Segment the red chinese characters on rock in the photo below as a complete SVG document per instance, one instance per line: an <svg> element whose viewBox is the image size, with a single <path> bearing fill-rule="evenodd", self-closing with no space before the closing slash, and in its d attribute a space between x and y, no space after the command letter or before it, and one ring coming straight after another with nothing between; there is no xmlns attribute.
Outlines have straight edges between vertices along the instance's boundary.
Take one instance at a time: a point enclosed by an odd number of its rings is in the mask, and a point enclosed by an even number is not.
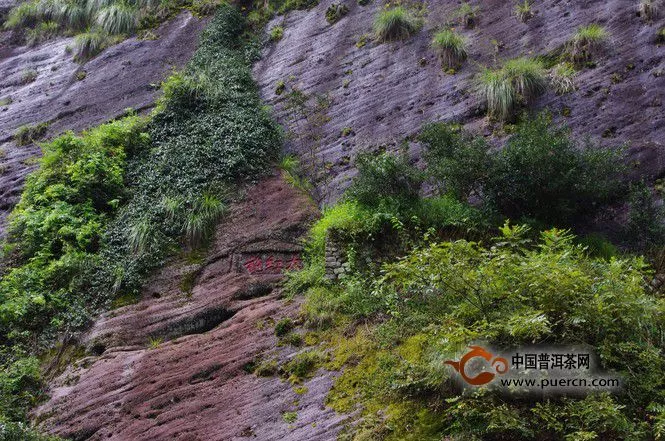
<svg viewBox="0 0 665 441"><path fill-rule="evenodd" d="M250 256L244 259L242 264L245 270L250 274L279 274L286 270L297 270L302 268L302 261L298 255L285 255L281 256L271 255L262 256L256 255L254 256Z"/></svg>

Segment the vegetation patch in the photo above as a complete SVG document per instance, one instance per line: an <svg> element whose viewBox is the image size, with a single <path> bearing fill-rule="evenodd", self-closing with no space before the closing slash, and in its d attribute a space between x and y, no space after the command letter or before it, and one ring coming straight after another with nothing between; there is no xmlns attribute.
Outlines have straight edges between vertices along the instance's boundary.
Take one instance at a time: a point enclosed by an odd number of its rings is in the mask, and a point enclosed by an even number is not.
<svg viewBox="0 0 665 441"><path fill-rule="evenodd" d="M577 88L575 81L575 77L577 73L572 63L564 62L556 65L552 68L550 75L550 81L557 94L564 94L574 92Z"/></svg>
<svg viewBox="0 0 665 441"><path fill-rule="evenodd" d="M478 90L487 107L488 115L502 121L507 121L514 117L519 108L530 103L545 91L547 83L545 71L542 64L539 60L522 57L508 61L499 69L485 69L477 76Z"/></svg>
<svg viewBox="0 0 665 441"><path fill-rule="evenodd" d="M15 143L19 146L23 146L34 143L44 137L48 129L49 123L41 123L36 125L25 125L18 128L14 135L14 139Z"/></svg>
<svg viewBox="0 0 665 441"><path fill-rule="evenodd" d="M467 58L466 43L464 38L450 29L444 29L435 34L431 43L433 48L438 54L445 69L454 69L459 67Z"/></svg>
<svg viewBox="0 0 665 441"><path fill-rule="evenodd" d="M570 60L577 65L582 65L590 62L601 53L609 38L609 33L605 28L598 24L593 23L586 26L580 27L567 43L567 55Z"/></svg>
<svg viewBox="0 0 665 441"><path fill-rule="evenodd" d="M349 11L348 7L344 4L336 3L332 3L326 11L326 19L330 24L334 24L340 20L346 15L347 15Z"/></svg>
<svg viewBox="0 0 665 441"><path fill-rule="evenodd" d="M579 148L564 129L552 126L545 115L520 123L503 151L489 155L485 141L450 125L436 124L425 127L420 140L427 146L425 175L447 196L419 197L423 174L398 155L380 155L359 163L359 173L340 204L327 210L309 233L304 270L290 275L285 289L307 296L303 311L306 325L316 330L330 354L320 361L305 359L283 368L286 374L308 375L320 366L341 372L325 402L338 412L358 412L360 417L339 436L346 440L536 439L656 439L661 435L665 404L665 342L663 336L665 301L647 285L652 273L642 257L618 256L615 248L599 235L576 239L569 231L550 227L554 224L571 225L591 207L622 191L616 190L618 157L608 152ZM505 351L543 341L551 345L575 343L588 345L598 356L601 369L624 378L623 394L591 393L586 396L555 396L535 399L516 392L499 392L483 388L461 391L443 360L454 359L469 344L480 340ZM325 249L332 240L353 264L343 279L325 279ZM515 218L536 217L536 230L528 226L498 222L495 212ZM636 212L649 213L653 203L644 192L635 195ZM472 195L489 198L483 207L472 209L464 202ZM430 213L434 206L436 215L417 216L413 213ZM527 212L513 209L531 204Z"/></svg>
<svg viewBox="0 0 665 441"><path fill-rule="evenodd" d="M95 314L110 307L115 297L137 296L147 275L182 247L194 248L206 242L238 186L261 175L277 158L282 139L278 128L264 110L251 77L249 63L254 52L244 38L245 20L232 6L222 6L201 37L199 47L186 69L171 76L163 85L164 93L151 120L132 115L76 136L68 133L44 145L44 155L39 169L27 178L22 198L12 214L4 253L5 273L0 284L0 358L3 374L0 378L0 422L25 421L25 412L41 398L42 388L37 356L65 335L81 330ZM228 317L227 311L213 311L207 316L194 318L206 322L202 329L183 322L175 332L203 332Z"/></svg>
<svg viewBox="0 0 665 441"><path fill-rule="evenodd" d="M525 0L522 2L520 2L515 5L515 14L520 22L526 23L529 19L533 17L532 5L530 0Z"/></svg>
<svg viewBox="0 0 665 441"><path fill-rule="evenodd" d="M422 21L406 8L402 6L390 8L381 10L376 17L374 23L374 33L377 40L383 42L400 40L404 40L408 38L419 31L422 26Z"/></svg>
<svg viewBox="0 0 665 441"><path fill-rule="evenodd" d="M455 11L454 16L462 23L464 27L469 28L469 29L475 27L478 22L478 18L480 7L474 6L467 2L463 2Z"/></svg>

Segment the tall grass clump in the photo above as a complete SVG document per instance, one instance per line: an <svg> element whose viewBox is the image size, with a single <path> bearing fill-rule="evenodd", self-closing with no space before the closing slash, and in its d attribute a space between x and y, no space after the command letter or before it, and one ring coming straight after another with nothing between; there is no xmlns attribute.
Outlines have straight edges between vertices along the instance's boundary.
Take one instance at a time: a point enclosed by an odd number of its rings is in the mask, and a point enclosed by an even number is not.
<svg viewBox="0 0 665 441"><path fill-rule="evenodd" d="M526 103L545 92L547 82L545 71L540 61L524 57L508 60L503 66L503 69L507 78L509 78L521 100Z"/></svg>
<svg viewBox="0 0 665 441"><path fill-rule="evenodd" d="M590 61L600 53L609 38L609 32L599 24L593 23L586 26L580 27L567 43L567 54L571 61L577 64L581 64Z"/></svg>
<svg viewBox="0 0 665 441"><path fill-rule="evenodd" d="M100 30L90 30L75 37L75 58L79 60L85 60L93 57L101 52L108 44L109 39L106 34Z"/></svg>
<svg viewBox="0 0 665 441"><path fill-rule="evenodd" d="M96 20L98 25L106 32L111 35L122 34L130 34L136 29L138 22L136 11L133 7L126 3L115 3L101 9L98 13Z"/></svg>
<svg viewBox="0 0 665 441"><path fill-rule="evenodd" d="M464 38L450 29L446 29L438 32L434 35L431 45L438 53L442 61L444 68L451 69L458 67L460 65L467 59L466 42Z"/></svg>
<svg viewBox="0 0 665 441"><path fill-rule="evenodd" d="M522 2L520 2L515 5L515 13L519 21L526 23L529 19L533 17L533 13L532 6L530 0L525 0Z"/></svg>
<svg viewBox="0 0 665 441"><path fill-rule="evenodd" d="M400 40L404 40L419 31L422 25L421 20L416 17L408 10L405 7L399 6L388 9L383 9L376 17L374 23L374 31L376 39L382 42Z"/></svg>
<svg viewBox="0 0 665 441"><path fill-rule="evenodd" d="M572 92L577 89L575 82L576 71L573 65L567 62L556 64L551 70L550 75L550 81L557 94L564 94Z"/></svg>
<svg viewBox="0 0 665 441"><path fill-rule="evenodd" d="M191 208L187 213L184 227L186 240L191 246L195 247L200 245L211 237L217 222L226 211L226 206L217 196L206 192L196 199L193 203Z"/></svg>
<svg viewBox="0 0 665 441"><path fill-rule="evenodd" d="M512 118L519 107L523 105L527 105L546 90L546 78L545 71L540 61L523 57L505 62L502 68L494 70L488 69L483 70L477 78L479 93L486 103L489 116L504 121Z"/></svg>

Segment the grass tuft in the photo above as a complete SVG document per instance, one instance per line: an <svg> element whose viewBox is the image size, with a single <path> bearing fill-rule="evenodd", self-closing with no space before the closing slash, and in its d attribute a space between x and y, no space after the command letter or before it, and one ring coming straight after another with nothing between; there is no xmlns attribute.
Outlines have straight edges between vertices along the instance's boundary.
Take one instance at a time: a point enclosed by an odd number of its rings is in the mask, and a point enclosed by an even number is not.
<svg viewBox="0 0 665 441"><path fill-rule="evenodd" d="M541 62L537 60L524 57L514 59L510 60L505 63L503 68L505 75L512 83L517 93L523 101L528 102L534 98L544 93L546 89L546 78L544 69Z"/></svg>
<svg viewBox="0 0 665 441"><path fill-rule="evenodd" d="M38 72L34 69L30 68L23 70L21 74L21 84L27 84L32 82L35 81L38 76Z"/></svg>
<svg viewBox="0 0 665 441"><path fill-rule="evenodd" d="M40 43L48 40L52 38L57 34L59 26L56 22L50 21L46 21L48 22L43 22L34 28L29 28L26 32L26 43L30 46L34 46Z"/></svg>
<svg viewBox="0 0 665 441"><path fill-rule="evenodd" d="M506 62L502 68L496 70L486 69L480 73L477 79L480 93L486 103L489 117L505 121L511 119L520 105L526 105L545 91L547 82L544 69L541 62L537 60L521 57Z"/></svg>
<svg viewBox="0 0 665 441"><path fill-rule="evenodd" d="M434 36L431 45L438 52L444 67L449 69L458 67L460 65L466 60L468 55L466 49L466 40L461 36L449 29L438 31Z"/></svg>
<svg viewBox="0 0 665 441"><path fill-rule="evenodd" d="M533 12L530 0L524 0L524 1L516 4L515 9L515 13L519 21L526 23L529 19L533 17Z"/></svg>
<svg viewBox="0 0 665 441"><path fill-rule="evenodd" d="M43 138L47 131L48 127L48 123L42 123L35 125L26 125L19 127L14 135L14 140L18 146L22 146L30 144Z"/></svg>
<svg viewBox="0 0 665 441"><path fill-rule="evenodd" d="M101 52L108 44L108 38L105 33L98 30L93 30L77 35L75 39L75 58L81 61L86 60L95 56Z"/></svg>
<svg viewBox="0 0 665 441"><path fill-rule="evenodd" d="M567 52L571 61L577 64L585 63L592 60L602 49L609 38L609 34L605 28L598 24L593 23L586 26L580 27L568 42L568 47Z"/></svg>
<svg viewBox="0 0 665 441"><path fill-rule="evenodd" d="M137 12L133 7L126 3L115 3L103 8L98 12L96 20L98 25L106 32L111 35L124 34L130 34L135 30L138 24Z"/></svg>
<svg viewBox="0 0 665 441"><path fill-rule="evenodd" d="M570 63L564 62L553 67L550 74L550 81L554 88L557 94L561 95L575 91L577 87L574 80L576 73L574 66Z"/></svg>
<svg viewBox="0 0 665 441"><path fill-rule="evenodd" d="M374 31L376 39L382 42L401 40L405 40L419 31L423 23L404 7L399 6L394 8L382 10L377 16L374 22Z"/></svg>
<svg viewBox="0 0 665 441"><path fill-rule="evenodd" d="M200 245L211 237L214 231L216 223L226 211L226 206L219 198L209 193L205 193L196 199L186 216L184 228L187 241L191 246L195 247Z"/></svg>
<svg viewBox="0 0 665 441"><path fill-rule="evenodd" d="M326 11L326 19L330 25L334 24L340 20L346 15L348 14L349 10L347 6L343 4L337 3L333 3Z"/></svg>

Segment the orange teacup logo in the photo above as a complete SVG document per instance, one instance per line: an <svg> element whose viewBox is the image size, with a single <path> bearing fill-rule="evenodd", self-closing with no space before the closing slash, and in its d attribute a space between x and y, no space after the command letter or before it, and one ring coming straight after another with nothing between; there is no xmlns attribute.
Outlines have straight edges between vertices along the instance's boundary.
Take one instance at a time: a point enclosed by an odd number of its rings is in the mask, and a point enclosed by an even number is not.
<svg viewBox="0 0 665 441"><path fill-rule="evenodd" d="M450 365L459 373L466 383L476 386L487 384L492 381L497 374L505 374L508 370L508 363L506 359L502 357L496 357L485 349L479 346L468 346L471 350L467 353L458 361L449 360L444 363ZM497 373L484 371L473 377L466 376L465 368L466 364L471 360L479 357L487 361Z"/></svg>

